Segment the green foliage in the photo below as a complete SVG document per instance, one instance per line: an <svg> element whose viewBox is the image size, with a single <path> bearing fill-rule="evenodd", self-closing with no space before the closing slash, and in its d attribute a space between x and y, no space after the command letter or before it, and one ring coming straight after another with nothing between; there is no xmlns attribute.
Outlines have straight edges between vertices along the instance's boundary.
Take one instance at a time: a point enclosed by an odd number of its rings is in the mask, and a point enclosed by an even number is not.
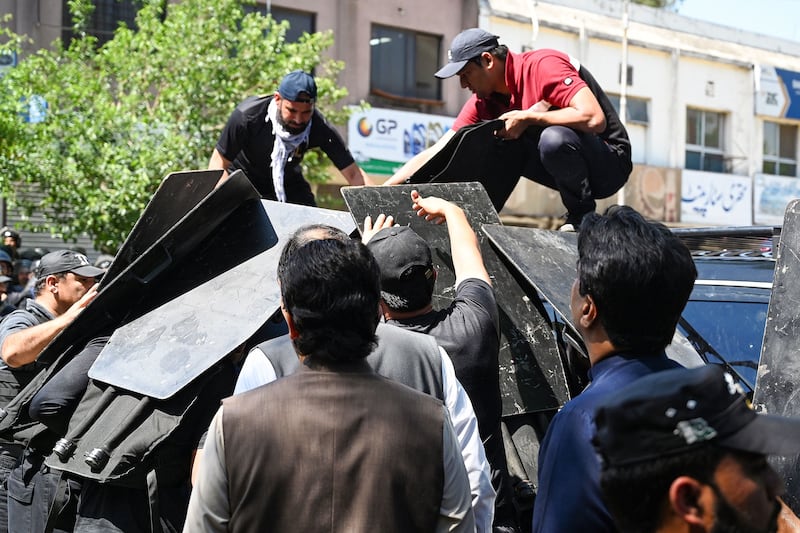
<svg viewBox="0 0 800 533"><path fill-rule="evenodd" d="M93 9L91 0L69 0L77 37L66 49L57 42L51 50L40 50L24 59L0 81L0 192L26 212L47 212L47 230L68 240L85 231L93 238L96 248L113 251L120 245L162 179L168 172L205 168L218 135L236 104L250 94L272 93L285 73L295 69L315 70L320 93L319 106L331 121L344 120L343 112L332 107L347 91L336 83L336 75L344 66L321 55L334 42L330 31L306 35L297 43L287 43L284 38L287 26L259 13L243 15L242 0L183 0L177 4L159 0L144 0L136 19L138 31L120 27L112 40L98 48L96 39L82 31ZM46 120L38 124L25 123L23 116L33 95L43 96L48 104ZM310 180L325 180L321 158L311 157L304 163ZM41 203L32 204L29 196L14 191L35 190L45 195ZM21 37L5 32L10 47L19 47Z"/></svg>
<svg viewBox="0 0 800 533"><path fill-rule="evenodd" d="M673 11L676 11L678 7L679 7L683 0L631 0L635 3L651 7L658 8L662 8Z"/></svg>

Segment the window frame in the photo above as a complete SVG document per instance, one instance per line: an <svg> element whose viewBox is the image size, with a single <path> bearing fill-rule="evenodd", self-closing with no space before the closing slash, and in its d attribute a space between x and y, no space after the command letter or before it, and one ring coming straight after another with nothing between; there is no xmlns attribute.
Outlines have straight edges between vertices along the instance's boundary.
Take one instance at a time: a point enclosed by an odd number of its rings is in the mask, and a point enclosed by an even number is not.
<svg viewBox="0 0 800 533"><path fill-rule="evenodd" d="M762 130L762 163L761 167L762 173L777 176L798 178L798 136L798 126L781 122L768 120L764 120ZM794 159L782 156L780 152L781 142L781 130L784 128L792 128L794 131ZM766 141L768 124L776 127L775 131L778 136L774 139L778 154L766 154L767 145ZM782 166L789 165L794 167L794 172L790 174L781 173ZM772 163L778 172L767 172L766 167L766 163Z"/></svg>
<svg viewBox="0 0 800 533"><path fill-rule="evenodd" d="M684 167L689 170L695 170L713 172L726 173L727 158L725 151L725 145L727 138L725 130L727 123L727 113L692 107L687 107L686 112L686 117L684 163ZM718 131L719 143L719 147L707 145L706 142L708 117L712 115L716 116L719 120ZM698 135L698 141L703 144L690 143L689 138L689 112L701 113L701 119L699 120L700 128ZM718 156L722 163L720 170L707 168L706 161L708 156ZM688 166L689 158L687 157L689 152L698 153L700 157L700 163L698 168Z"/></svg>
<svg viewBox="0 0 800 533"><path fill-rule="evenodd" d="M370 74L369 85L371 94L393 100L417 103L429 103L438 105L442 103L442 82L433 75L438 68L443 44L443 36L407 28L397 27L372 22L370 29ZM377 85L375 68L377 60L374 47L383 44L374 42L387 37L381 34L381 29L386 33L402 34L406 38L413 38L413 58L409 58L408 44L403 47L403 53L401 57L392 59L391 64L396 65L403 65L404 73L402 84L402 88L399 93L396 86ZM426 82L435 84L432 91L410 90L410 87L417 87L422 80L419 63L420 59L418 41L420 37L435 39L436 52L432 56L430 78L423 79Z"/></svg>

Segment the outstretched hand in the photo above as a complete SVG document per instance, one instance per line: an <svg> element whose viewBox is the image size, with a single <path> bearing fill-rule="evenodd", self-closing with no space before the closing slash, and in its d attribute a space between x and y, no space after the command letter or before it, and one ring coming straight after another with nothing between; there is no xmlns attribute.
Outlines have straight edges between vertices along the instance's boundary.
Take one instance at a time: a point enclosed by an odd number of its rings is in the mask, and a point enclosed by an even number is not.
<svg viewBox="0 0 800 533"><path fill-rule="evenodd" d="M413 210L417 213L417 215L435 223L440 224L446 221L446 211L455 206L450 202L438 197L431 196L424 198L415 190L411 191L412 206Z"/></svg>
<svg viewBox="0 0 800 533"><path fill-rule="evenodd" d="M371 216L367 216L364 221L364 226L362 234L362 243L366 244L376 233L385 228L391 227L395 225L393 216L387 216L382 213L376 217L374 225L372 221Z"/></svg>

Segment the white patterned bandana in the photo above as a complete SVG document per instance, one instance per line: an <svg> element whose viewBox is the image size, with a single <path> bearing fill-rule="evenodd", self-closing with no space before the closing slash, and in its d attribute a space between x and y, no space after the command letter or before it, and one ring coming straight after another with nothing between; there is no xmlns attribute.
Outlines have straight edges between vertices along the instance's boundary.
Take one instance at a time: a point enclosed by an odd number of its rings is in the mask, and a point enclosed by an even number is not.
<svg viewBox="0 0 800 533"><path fill-rule="evenodd" d="M271 166L273 183L276 195L276 199L280 202L286 202L286 195L284 187L284 167L289 158L301 144L307 141L311 126L312 121L310 120L305 129L300 134L292 134L284 129L280 122L277 119L278 108L274 97L269 104L267 112L266 121L272 122L275 135L275 140L271 156Z"/></svg>

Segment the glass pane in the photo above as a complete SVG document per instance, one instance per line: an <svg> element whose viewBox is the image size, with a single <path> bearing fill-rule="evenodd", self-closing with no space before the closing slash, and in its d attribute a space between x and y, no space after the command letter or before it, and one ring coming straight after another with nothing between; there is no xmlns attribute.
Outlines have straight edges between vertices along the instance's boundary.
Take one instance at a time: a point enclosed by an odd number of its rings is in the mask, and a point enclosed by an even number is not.
<svg viewBox="0 0 800 533"><path fill-rule="evenodd" d="M796 164L781 163L779 166L779 175L784 176L795 177L797 170Z"/></svg>
<svg viewBox="0 0 800 533"><path fill-rule="evenodd" d="M796 159L797 128L789 125L780 125L780 158Z"/></svg>
<svg viewBox="0 0 800 533"><path fill-rule="evenodd" d="M271 7L271 14L276 21L280 21L287 20L290 25L289 29L286 33L286 42L297 42L303 33L314 33L314 14L306 12L292 10L276 7Z"/></svg>
<svg viewBox="0 0 800 533"><path fill-rule="evenodd" d="M701 170L701 155L699 152L691 151L686 150L686 154L685 169Z"/></svg>
<svg viewBox="0 0 800 533"><path fill-rule="evenodd" d="M703 159L703 170L714 172L725 172L724 167L724 160L722 155L716 154L711 154L705 153Z"/></svg>
<svg viewBox="0 0 800 533"><path fill-rule="evenodd" d="M711 301L689 301L682 315L701 336L729 363L734 365L737 371L752 385L755 381L768 309L768 305L763 303Z"/></svg>
<svg viewBox="0 0 800 533"><path fill-rule="evenodd" d="M627 116L628 120L643 123L648 123L648 111L647 100L636 98L627 98Z"/></svg>
<svg viewBox="0 0 800 533"><path fill-rule="evenodd" d="M620 97L619 95L611 94L607 94L608 98L615 110L619 113L620 107Z"/></svg>
<svg viewBox="0 0 800 533"><path fill-rule="evenodd" d="M776 156L778 155L778 124L771 122L764 122L764 134L763 155Z"/></svg>
<svg viewBox="0 0 800 533"><path fill-rule="evenodd" d="M372 29L372 36L370 42L371 64L371 87L398 95L404 95L405 70L397 65L408 65L406 54L406 39L402 32L380 26L374 25Z"/></svg>
<svg viewBox="0 0 800 533"><path fill-rule="evenodd" d="M774 175L777 173L776 170L776 163L773 161L769 161L765 160L763 163L762 170L763 173L768 174Z"/></svg>
<svg viewBox="0 0 800 533"><path fill-rule="evenodd" d="M705 121L704 141L703 146L722 149L721 143L722 115L716 113L706 112L704 113Z"/></svg>
<svg viewBox="0 0 800 533"><path fill-rule="evenodd" d="M427 35L416 35L416 59L414 72L415 82L415 96L420 98L439 99L439 90L440 84L438 79L433 75L438 69L440 41L438 37Z"/></svg>
<svg viewBox="0 0 800 533"><path fill-rule="evenodd" d="M700 129L701 125L700 120L701 120L700 111L692 109L687 109L686 141L687 144L698 145L700 144Z"/></svg>

